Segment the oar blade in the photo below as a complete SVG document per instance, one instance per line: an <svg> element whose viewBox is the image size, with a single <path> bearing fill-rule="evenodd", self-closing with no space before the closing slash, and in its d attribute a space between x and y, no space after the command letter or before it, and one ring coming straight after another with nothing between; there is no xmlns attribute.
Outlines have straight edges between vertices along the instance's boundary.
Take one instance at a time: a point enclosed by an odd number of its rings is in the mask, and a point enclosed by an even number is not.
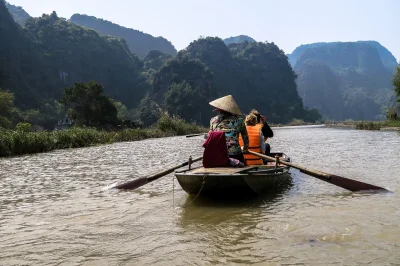
<svg viewBox="0 0 400 266"><path fill-rule="evenodd" d="M119 189L132 190L136 189L140 187L149 183L149 181L148 179L143 177L144 178L138 178L128 182L123 183L119 185L115 186L115 188Z"/></svg>
<svg viewBox="0 0 400 266"><path fill-rule="evenodd" d="M332 184L351 191L355 192L359 191L372 190L378 190L387 191L386 189L381 187L370 184L355 180L339 176L338 175L328 174L329 177L324 176L308 171L305 169L300 169L300 172L304 173L311 176L315 177L321 180Z"/></svg>
<svg viewBox="0 0 400 266"><path fill-rule="evenodd" d="M331 174L307 168L287 162L283 160L279 160L279 163L290 166L291 167L297 169L301 172L306 174L317 178L321 180L343 188L352 191L378 190L385 191L389 191L384 188L366 183L359 181ZM273 161L277 160L276 158L270 157L253 151L249 151L249 153L257 156L263 158Z"/></svg>
<svg viewBox="0 0 400 266"><path fill-rule="evenodd" d="M376 190L389 191L384 188L370 184L347 178L335 175L331 175L329 182L336 185L354 192L359 191L372 190Z"/></svg>

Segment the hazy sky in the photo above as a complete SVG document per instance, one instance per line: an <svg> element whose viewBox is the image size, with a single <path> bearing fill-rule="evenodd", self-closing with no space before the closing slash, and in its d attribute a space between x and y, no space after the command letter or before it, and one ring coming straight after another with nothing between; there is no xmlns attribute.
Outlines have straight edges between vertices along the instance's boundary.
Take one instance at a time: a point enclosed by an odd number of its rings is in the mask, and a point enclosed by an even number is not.
<svg viewBox="0 0 400 266"><path fill-rule="evenodd" d="M23 7L32 16L39 16L44 13L51 13L54 9L60 17L68 18L75 13L86 14L105 19L126 27L136 29L155 36L162 36L168 39L179 50L188 46L190 42L201 36L217 36L223 38L240 35L248 35L257 40L273 42L287 53L291 53L298 45L315 42L374 40L379 42L391 51L398 61L400 60L400 0L249 0L245 1L233 0L143 0L139 1L127 0L6 0L12 4Z"/></svg>

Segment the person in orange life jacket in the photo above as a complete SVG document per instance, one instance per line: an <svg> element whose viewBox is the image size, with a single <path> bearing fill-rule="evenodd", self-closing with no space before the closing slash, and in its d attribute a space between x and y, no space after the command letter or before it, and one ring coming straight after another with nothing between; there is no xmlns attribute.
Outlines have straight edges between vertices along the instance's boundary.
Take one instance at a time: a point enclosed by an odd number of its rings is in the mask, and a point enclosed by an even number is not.
<svg viewBox="0 0 400 266"><path fill-rule="evenodd" d="M210 119L210 132L215 130L224 131L229 155L230 158L236 159L243 163L245 162L244 158L243 153L247 153L249 143L248 136L245 124L239 107L234 99L231 95L227 95L213 101L209 103L211 106L215 107L214 111L216 111L220 114ZM243 145L243 151L239 143L239 135L241 135L244 141Z"/></svg>
<svg viewBox="0 0 400 266"><path fill-rule="evenodd" d="M260 114L257 110L253 109L249 112L257 116L257 123L259 123L263 125L262 128L262 132L264 136L265 150L265 154L269 156L270 154L270 145L266 142L268 138L272 138L274 135L273 131L272 130L268 124L267 125L266 117Z"/></svg>
<svg viewBox="0 0 400 266"><path fill-rule="evenodd" d="M257 118L254 114L250 113L250 114L246 116L245 123L246 123L246 127L249 137L249 150L260 153L265 153L265 149L264 136L262 132L262 124L258 123L257 122ZM261 165L263 164L263 160L257 156L247 153L248 154L244 154L244 157L247 165ZM243 142L241 138L240 139L240 144L244 143Z"/></svg>

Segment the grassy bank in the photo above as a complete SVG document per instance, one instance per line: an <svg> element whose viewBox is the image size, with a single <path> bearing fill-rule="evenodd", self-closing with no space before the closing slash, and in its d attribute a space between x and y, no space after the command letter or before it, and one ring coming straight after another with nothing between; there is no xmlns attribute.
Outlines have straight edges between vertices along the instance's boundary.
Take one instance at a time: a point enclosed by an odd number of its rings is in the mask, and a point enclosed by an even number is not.
<svg viewBox="0 0 400 266"><path fill-rule="evenodd" d="M81 128L77 127L65 130L48 132L44 131L39 131L33 132L25 130L0 130L0 157L34 153L45 152L57 149L74 148L91 146L95 145L126 141L135 141L150 138L156 138L197 133L207 132L207 129L199 125L187 123L180 119L175 117L170 117L165 115L152 127L141 129L126 129L118 131L104 131L91 128Z"/></svg>
<svg viewBox="0 0 400 266"><path fill-rule="evenodd" d="M375 122L371 121L367 122L361 122L357 123L355 127L356 129L375 130L379 130L387 128L392 129L396 128L400 129L400 120L390 120L386 121L381 121Z"/></svg>
<svg viewBox="0 0 400 266"><path fill-rule="evenodd" d="M331 122L327 122L326 125L329 127L346 127L365 130L386 130L384 129L400 130L400 121L398 118L397 120L377 121L352 121L334 122L336 123Z"/></svg>
<svg viewBox="0 0 400 266"><path fill-rule="evenodd" d="M311 125L322 124L322 122L318 122L314 123L310 122L305 122L304 120L298 119L292 119L290 122L286 123L268 123L270 127L277 127L294 126L300 126Z"/></svg>

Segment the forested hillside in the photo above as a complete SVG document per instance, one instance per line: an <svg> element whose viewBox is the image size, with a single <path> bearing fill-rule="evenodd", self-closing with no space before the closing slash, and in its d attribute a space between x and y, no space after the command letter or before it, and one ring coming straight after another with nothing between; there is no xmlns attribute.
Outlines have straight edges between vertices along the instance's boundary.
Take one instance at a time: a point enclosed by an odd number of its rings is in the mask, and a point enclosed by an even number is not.
<svg viewBox="0 0 400 266"><path fill-rule="evenodd" d="M18 6L18 7L7 2L5 2L6 6L11 14L13 18L15 21L16 22L22 26L24 26L26 22L30 17L30 16L22 7ZM2 1L4 0L0 0Z"/></svg>
<svg viewBox="0 0 400 266"><path fill-rule="evenodd" d="M208 102L213 99L228 94L232 94L240 105L242 111L246 113L255 108L266 114L270 122L287 122L294 118L304 119L308 121L314 121L318 119L318 112L305 110L296 89L295 74L289 64L286 56L274 43L267 43L245 42L238 44L231 44L228 48L220 38L207 37L199 39L193 42L185 49L179 52L176 58L169 61L155 74L153 82L153 93L151 97L157 105L180 115L187 119L193 119L207 123L212 114Z"/></svg>
<svg viewBox="0 0 400 266"><path fill-rule="evenodd" d="M174 46L166 39L162 37L153 37L152 35L141 32L137 30L132 29L120 26L109 21L97 18L93 16L84 15L78 14L74 14L70 19L70 21L76 24L95 30L99 33L103 35L108 35L120 38L124 38L127 42L130 49L132 53L136 54L139 58L143 58L147 55L150 50L158 50L163 53L175 56L177 52Z"/></svg>
<svg viewBox="0 0 400 266"><path fill-rule="evenodd" d="M96 31L84 28L59 17L54 12L50 15L44 15L40 18L36 18L28 21L26 28L36 39L41 44L42 52L46 55L44 59L45 63L52 66L51 76L58 79L63 83L63 87L71 86L75 81L85 82L91 80L95 80L103 85L107 94L113 98L119 99L129 107L135 106L146 93L146 83L140 72L142 65L141 60L131 53L125 41L117 38L107 36L103 37L99 35Z"/></svg>
<svg viewBox="0 0 400 266"><path fill-rule="evenodd" d="M1 72L0 88L8 89L16 95L16 105L29 108L39 106L46 102L59 98L64 88L70 86L75 82L80 81L84 82L95 79L105 87L105 92L114 98L119 99L129 107L136 106L146 93L149 86L141 72L143 62L130 52L125 41L111 37L101 37L96 31L83 28L58 17L56 13L29 20L23 30L15 24L2 1L0 11L0 32L2 39L7 40L0 48Z"/></svg>
<svg viewBox="0 0 400 266"><path fill-rule="evenodd" d="M34 40L33 36L26 30L22 29L19 25L15 23L12 17L6 7L4 1L0 1L0 37L1 41L0 50L0 88L11 90L15 95L16 104L22 107L38 107L43 103L43 99L50 98L54 95L51 88L52 84L49 72L49 67L45 64L43 59L44 55L39 45Z"/></svg>
<svg viewBox="0 0 400 266"><path fill-rule="evenodd" d="M153 124L165 110L172 115L178 115L188 121L194 121L207 125L211 116L215 115L208 103L215 98L230 94L236 98L243 112L247 113L254 108L265 114L270 122L284 123L296 118L313 122L321 118L317 110L306 110L296 90L295 74L282 50L273 43L248 42L232 43L227 47L222 39L209 37L196 40L174 57L159 50L149 48L145 57L141 60L131 52L125 40L109 36L102 36L94 30L83 27L59 17L55 13L28 20L24 29L14 22L4 3L0 1L0 38L8 41L0 47L0 89L7 90L15 95L15 105L22 111L7 119L14 123L21 120L51 128L55 121L66 114L60 102L65 88L77 87L86 85L73 85L77 82L95 81L103 87L105 95L111 97L118 111L118 117L134 120L139 119L146 125ZM4 97L10 102L11 94L1 92Z"/></svg>
<svg viewBox="0 0 400 266"><path fill-rule="evenodd" d="M394 92L392 88L391 79L397 61L390 52L378 43L373 41L354 42L317 43L306 45L302 45L295 49L293 53L288 56L290 61L298 75L297 81L299 93L303 100L305 106L318 109L327 119L337 119L341 120L350 119L361 120L359 119L377 120L385 118L385 109L394 105ZM326 97L327 93L334 96L334 98Z"/></svg>

